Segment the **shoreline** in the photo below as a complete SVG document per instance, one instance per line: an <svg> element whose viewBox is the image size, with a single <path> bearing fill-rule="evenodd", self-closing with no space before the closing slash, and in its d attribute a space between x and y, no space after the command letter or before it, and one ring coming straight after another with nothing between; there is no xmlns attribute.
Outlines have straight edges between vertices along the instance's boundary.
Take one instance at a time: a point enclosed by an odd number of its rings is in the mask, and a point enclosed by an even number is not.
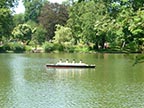
<svg viewBox="0 0 144 108"><path fill-rule="evenodd" d="M103 54L101 53L115 54L144 54L144 53L140 52L136 52L121 50L116 50L118 51L114 50L106 50L108 49L104 50L105 49L95 50L94 52L94 50L86 52L78 51L71 52L61 51L57 51L57 50L49 52L46 52L42 50L38 49L38 50L24 51L16 51L18 52L10 51L0 52L0 54L3 53L74 53L87 54L95 54L99 53Z"/></svg>

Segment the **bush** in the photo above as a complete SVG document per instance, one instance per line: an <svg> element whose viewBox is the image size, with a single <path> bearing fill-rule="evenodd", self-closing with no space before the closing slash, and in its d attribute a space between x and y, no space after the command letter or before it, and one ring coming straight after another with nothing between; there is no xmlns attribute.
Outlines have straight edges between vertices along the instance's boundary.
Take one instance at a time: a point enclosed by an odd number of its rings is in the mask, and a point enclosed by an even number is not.
<svg viewBox="0 0 144 108"><path fill-rule="evenodd" d="M3 49L6 51L11 50L11 43L7 43L3 45Z"/></svg>
<svg viewBox="0 0 144 108"><path fill-rule="evenodd" d="M25 46L25 51L27 52L31 52L32 51L32 47L30 46Z"/></svg>
<svg viewBox="0 0 144 108"><path fill-rule="evenodd" d="M54 50L60 51L64 51L64 46L62 44L54 43Z"/></svg>
<svg viewBox="0 0 144 108"><path fill-rule="evenodd" d="M75 47L75 51L78 52L89 52L90 49L89 46L85 45L76 45Z"/></svg>
<svg viewBox="0 0 144 108"><path fill-rule="evenodd" d="M1 46L0 47L0 52L3 52L1 53L6 52L11 50L12 43L6 43Z"/></svg>
<svg viewBox="0 0 144 108"><path fill-rule="evenodd" d="M66 52L73 53L75 51L75 47L72 45L65 45L64 48L65 53Z"/></svg>
<svg viewBox="0 0 144 108"><path fill-rule="evenodd" d="M3 46L0 46L0 53L6 52L6 51Z"/></svg>
<svg viewBox="0 0 144 108"><path fill-rule="evenodd" d="M73 53L75 51L75 47L73 46L68 46L67 48L67 52Z"/></svg>
<svg viewBox="0 0 144 108"><path fill-rule="evenodd" d="M126 49L130 51L131 52L139 52L140 50L139 51L139 46L134 42L130 42L132 43L127 44L125 48L123 49Z"/></svg>
<svg viewBox="0 0 144 108"><path fill-rule="evenodd" d="M42 47L43 47L44 51L47 52L60 51L64 51L64 46L60 44L56 43L45 42Z"/></svg>
<svg viewBox="0 0 144 108"><path fill-rule="evenodd" d="M90 51L90 47L87 45L75 45L75 46L70 44L66 44L65 42L65 44L61 44L55 43L46 42L43 44L43 48L45 52L46 52L61 51L73 53L74 52L89 52Z"/></svg>
<svg viewBox="0 0 144 108"><path fill-rule="evenodd" d="M11 47L11 50L15 52L15 53L24 52L25 50L25 46L19 43L13 43Z"/></svg>
<svg viewBox="0 0 144 108"><path fill-rule="evenodd" d="M49 42L45 42L42 47L43 47L44 51L47 52L51 52L55 50L54 48L54 44Z"/></svg>

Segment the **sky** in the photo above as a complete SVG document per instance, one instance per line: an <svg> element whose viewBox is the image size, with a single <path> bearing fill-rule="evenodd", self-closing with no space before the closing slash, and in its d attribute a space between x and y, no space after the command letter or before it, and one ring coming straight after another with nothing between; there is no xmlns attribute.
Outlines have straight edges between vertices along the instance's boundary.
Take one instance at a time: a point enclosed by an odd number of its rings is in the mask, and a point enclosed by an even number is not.
<svg viewBox="0 0 144 108"><path fill-rule="evenodd" d="M15 9L16 14L23 13L24 13L25 9L22 2L21 1L23 0L20 0L18 7L16 8ZM49 2L54 3L61 3L66 0L48 0Z"/></svg>

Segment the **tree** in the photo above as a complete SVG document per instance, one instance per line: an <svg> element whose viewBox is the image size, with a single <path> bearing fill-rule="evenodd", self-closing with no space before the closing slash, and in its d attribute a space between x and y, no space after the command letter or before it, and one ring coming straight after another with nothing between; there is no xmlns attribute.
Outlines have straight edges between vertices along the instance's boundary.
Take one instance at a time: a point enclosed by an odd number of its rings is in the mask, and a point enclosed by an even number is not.
<svg viewBox="0 0 144 108"><path fill-rule="evenodd" d="M0 8L0 42L2 38L3 37L7 37L8 38L11 32L13 23L12 21L12 17L10 9L6 8Z"/></svg>
<svg viewBox="0 0 144 108"><path fill-rule="evenodd" d="M18 0L1 0L0 3L0 8L11 8L17 5L18 4Z"/></svg>
<svg viewBox="0 0 144 108"><path fill-rule="evenodd" d="M36 22L29 20L31 21L29 21L25 24L30 25L32 32L31 40L30 45L34 46L35 48L36 50L38 45L42 45L45 41L46 36L46 32L45 28L41 25L36 23Z"/></svg>
<svg viewBox="0 0 144 108"><path fill-rule="evenodd" d="M11 32L13 23L12 20L12 13L10 9L11 8L13 8L16 4L17 6L17 0L1 0L0 3L0 42L2 39L2 37L8 38Z"/></svg>
<svg viewBox="0 0 144 108"><path fill-rule="evenodd" d="M41 9L42 7L46 2L46 0L23 0L23 1L25 8L25 21L31 20L37 22L38 22L38 17L40 14Z"/></svg>
<svg viewBox="0 0 144 108"><path fill-rule="evenodd" d="M108 15L104 15L103 17L95 22L95 27L94 27L96 34L95 33L96 37L96 41L95 39L96 43L96 46L94 47L98 48L98 46L102 46L100 47L104 49L106 47L105 44L105 43L109 42L112 43L115 39L117 37L113 36L115 35L115 30L114 32L115 24L114 26L115 20L110 18Z"/></svg>
<svg viewBox="0 0 144 108"><path fill-rule="evenodd" d="M67 7L65 5L61 5L56 3L48 3L44 5L41 11L41 13L39 17L39 21L42 26L43 24L43 26L47 31L47 40L48 40L52 39L54 35L54 31L56 30L55 26L56 24L65 25L68 18L68 16Z"/></svg>
<svg viewBox="0 0 144 108"><path fill-rule="evenodd" d="M36 45L42 45L42 43L44 43L46 39L46 32L45 28L41 25L37 25L36 30L32 35L32 39L34 42L36 47Z"/></svg>
<svg viewBox="0 0 144 108"><path fill-rule="evenodd" d="M55 37L54 35L53 39L52 43L53 42L55 47L54 47L56 50L69 52L73 52L74 50L74 44L72 35L71 28L59 25L56 25Z"/></svg>
<svg viewBox="0 0 144 108"><path fill-rule="evenodd" d="M138 8L142 8L144 5L144 1L142 0L132 0L130 1L135 12L136 11L140 9Z"/></svg>
<svg viewBox="0 0 144 108"><path fill-rule="evenodd" d="M132 18L130 23L131 23L129 27L129 29L133 36L133 39L138 46L139 49L137 49L141 52L143 52L144 50L144 10L140 9L138 10L137 10L135 14Z"/></svg>
<svg viewBox="0 0 144 108"><path fill-rule="evenodd" d="M33 31L29 25L25 24L20 24L14 28L12 32L13 36L13 38L17 40L18 41L20 41L26 44L27 45L28 45L31 39L32 35L33 32L31 31Z"/></svg>
<svg viewBox="0 0 144 108"><path fill-rule="evenodd" d="M17 25L25 23L24 14L22 13L18 14L14 14L13 19L14 25L17 26Z"/></svg>
<svg viewBox="0 0 144 108"><path fill-rule="evenodd" d="M95 35L96 33L95 23L98 21L100 21L104 22L100 19L103 19L104 15L105 17L107 13L107 9L103 1L101 1L97 2L92 0L92 1L83 2L83 1L77 3L72 6L69 11L69 17L68 24L67 22L68 27L72 28L73 37L74 37L76 45L77 44L81 41L83 41L84 44L95 43L98 49L98 44L97 44L99 40L99 38ZM104 36L106 35L104 34L103 34Z"/></svg>
<svg viewBox="0 0 144 108"><path fill-rule="evenodd" d="M59 25L56 25L56 29L54 39L53 41L54 43L63 44L67 42L70 42L68 43L72 44L72 33L70 28Z"/></svg>

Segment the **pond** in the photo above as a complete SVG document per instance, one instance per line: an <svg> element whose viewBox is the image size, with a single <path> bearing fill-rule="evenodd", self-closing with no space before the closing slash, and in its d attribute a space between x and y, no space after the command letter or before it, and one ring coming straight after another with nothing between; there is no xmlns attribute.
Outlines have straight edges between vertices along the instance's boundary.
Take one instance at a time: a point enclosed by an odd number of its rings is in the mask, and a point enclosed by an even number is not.
<svg viewBox="0 0 144 108"><path fill-rule="evenodd" d="M136 54L98 54L80 54L71 53L73 54L61 53L57 54L49 53L51 54L42 53L40 54L0 54L0 108L142 108L144 105L144 64L138 64L134 66L133 65ZM63 60L70 59L70 60L74 59L77 61L82 60L86 63L91 64L95 64L97 68L93 69L50 69L45 67L45 64L50 63L55 63L62 58Z"/></svg>

